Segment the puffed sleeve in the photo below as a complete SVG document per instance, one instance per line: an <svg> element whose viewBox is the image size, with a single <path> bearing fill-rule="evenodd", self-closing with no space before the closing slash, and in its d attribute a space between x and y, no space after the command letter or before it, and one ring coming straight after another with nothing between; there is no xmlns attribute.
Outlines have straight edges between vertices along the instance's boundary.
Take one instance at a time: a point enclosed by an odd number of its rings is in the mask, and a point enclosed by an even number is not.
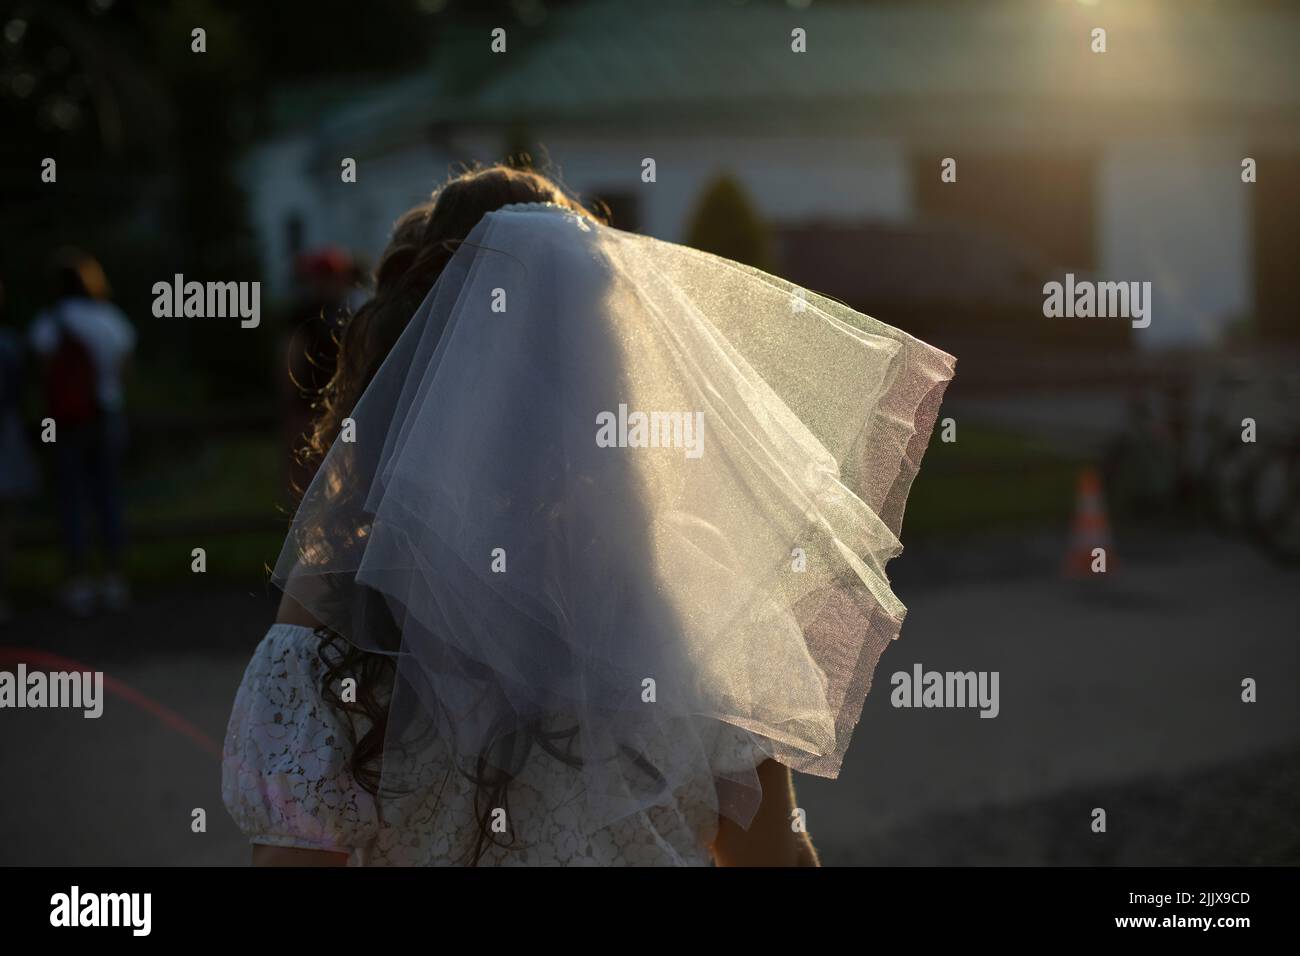
<svg viewBox="0 0 1300 956"><path fill-rule="evenodd" d="M377 832L377 810L372 796L358 785L348 767L350 747L347 719L321 698L320 688L325 669L318 653L320 639L308 629L276 624L253 654L237 694L224 745L222 790L225 807L252 843L350 853L371 843Z"/></svg>

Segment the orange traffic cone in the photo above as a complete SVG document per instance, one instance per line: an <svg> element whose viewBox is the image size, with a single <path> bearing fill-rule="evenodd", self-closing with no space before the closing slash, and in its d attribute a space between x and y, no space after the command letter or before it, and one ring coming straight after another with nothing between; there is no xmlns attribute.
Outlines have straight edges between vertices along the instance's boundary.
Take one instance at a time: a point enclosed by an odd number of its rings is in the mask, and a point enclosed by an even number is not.
<svg viewBox="0 0 1300 956"><path fill-rule="evenodd" d="M1066 556L1064 572L1069 577L1083 577L1106 572L1112 569L1113 563L1111 531L1104 500L1100 475L1096 467L1089 467L1080 473L1077 485L1076 511L1073 520L1070 546Z"/></svg>

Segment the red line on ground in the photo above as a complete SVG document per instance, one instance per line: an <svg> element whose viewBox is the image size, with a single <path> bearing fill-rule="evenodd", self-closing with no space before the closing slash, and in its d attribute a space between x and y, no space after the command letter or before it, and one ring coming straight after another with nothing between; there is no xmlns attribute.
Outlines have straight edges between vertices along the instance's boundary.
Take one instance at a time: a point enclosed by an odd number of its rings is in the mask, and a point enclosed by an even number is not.
<svg viewBox="0 0 1300 956"><path fill-rule="evenodd" d="M154 717L175 731L187 737L205 751L219 760L222 756L222 747L180 714L105 673L104 686L108 691ZM11 646L0 646L0 664L20 662L51 670L89 672L93 673L96 669L88 665L41 650Z"/></svg>

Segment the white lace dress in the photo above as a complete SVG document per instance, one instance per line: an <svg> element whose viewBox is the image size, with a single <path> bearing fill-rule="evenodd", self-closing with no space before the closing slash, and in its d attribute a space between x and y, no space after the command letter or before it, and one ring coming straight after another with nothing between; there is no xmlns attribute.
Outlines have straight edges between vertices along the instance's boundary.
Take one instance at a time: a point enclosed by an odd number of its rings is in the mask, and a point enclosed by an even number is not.
<svg viewBox="0 0 1300 956"><path fill-rule="evenodd" d="M256 649L239 688L225 740L222 789L225 806L251 843L349 853L351 865L387 866L456 865L477 836L474 808L475 784L450 766L437 775L441 787L399 798L403 805L379 807L347 769L351 735L346 721L319 694L325 666L319 655L322 640L309 628L276 623ZM478 865L711 865L708 847L716 832L717 817L710 779L678 791L676 806L656 807L587 836L579 818L581 776L571 768L536 748L510 789L510 808L516 839L511 848L490 845ZM747 734L737 729L721 736L712 765L722 770L753 765L765 757ZM424 821L418 828L390 826L382 818ZM536 808L556 806L560 812L538 813Z"/></svg>

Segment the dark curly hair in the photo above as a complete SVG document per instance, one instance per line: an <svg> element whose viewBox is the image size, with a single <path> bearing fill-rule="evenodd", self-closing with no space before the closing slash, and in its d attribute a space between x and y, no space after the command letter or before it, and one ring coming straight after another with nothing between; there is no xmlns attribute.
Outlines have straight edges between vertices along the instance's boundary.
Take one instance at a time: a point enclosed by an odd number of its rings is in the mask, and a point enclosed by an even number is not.
<svg viewBox="0 0 1300 956"><path fill-rule="evenodd" d="M608 220L571 197L556 182L534 169L503 165L467 169L439 186L428 200L405 212L396 222L390 240L374 269L374 295L345 320L336 336L334 367L326 385L312 396L314 419L304 447L297 450L298 459L311 470L318 466L380 366L456 250L485 214L512 203L545 202L559 204L597 222ZM327 629L318 627L318 654L324 666L322 698L345 717L354 730L348 766L360 786L381 800L382 761L394 667L390 656L360 649ZM497 767L520 767L534 743L561 760L574 761L561 745L569 740L570 733L545 732L539 725L514 734L484 741L475 769L460 768L476 785L475 814L479 828L473 847L466 851L464 862L475 866L490 845L510 845L514 834L503 844L490 829L491 812L498 806L508 809L509 787L514 775ZM399 638L395 624L384 614L384 620L368 621L369 637L380 646L396 651ZM356 702L343 701L336 689L345 676L356 679ZM357 735L357 717L364 721L365 731Z"/></svg>

